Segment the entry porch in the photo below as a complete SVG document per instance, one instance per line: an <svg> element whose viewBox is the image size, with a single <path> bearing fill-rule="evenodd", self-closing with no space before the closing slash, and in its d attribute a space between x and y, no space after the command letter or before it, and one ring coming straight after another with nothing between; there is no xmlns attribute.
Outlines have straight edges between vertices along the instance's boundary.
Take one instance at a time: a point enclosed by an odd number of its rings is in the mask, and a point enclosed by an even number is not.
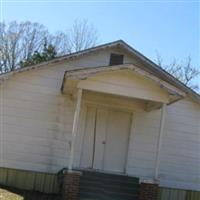
<svg viewBox="0 0 200 200"><path fill-rule="evenodd" d="M130 65L121 65L83 69L68 71L65 74L62 86L62 92L70 97L75 99L76 103L73 125L70 158L68 164L68 170L79 169L86 169L110 173L124 174L137 177L141 179L147 179L152 182L159 180L159 172L161 151L165 120L166 106L182 98L185 94L180 90L132 64Z"/></svg>

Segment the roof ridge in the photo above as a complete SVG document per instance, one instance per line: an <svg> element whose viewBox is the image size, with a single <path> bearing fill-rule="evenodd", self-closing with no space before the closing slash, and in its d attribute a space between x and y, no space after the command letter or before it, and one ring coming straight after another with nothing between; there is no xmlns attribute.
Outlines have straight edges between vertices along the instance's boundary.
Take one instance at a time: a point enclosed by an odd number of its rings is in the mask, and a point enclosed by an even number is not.
<svg viewBox="0 0 200 200"><path fill-rule="evenodd" d="M149 66L149 69L153 75L155 73L157 74L158 72L162 79L164 79L174 85L180 89L184 90L187 93L192 95L200 101L200 94L199 94L187 86L179 80L148 58L138 51L136 50L122 39L121 39L111 42L92 47L87 49L57 57L51 60L47 61L34 65L22 68L9 72L1 74L0 75L0 81L6 79L7 79L8 76L21 72L39 68L47 65L56 63L80 56L80 55L84 55L91 52L114 46L121 45L130 53L135 55L136 56L143 62Z"/></svg>

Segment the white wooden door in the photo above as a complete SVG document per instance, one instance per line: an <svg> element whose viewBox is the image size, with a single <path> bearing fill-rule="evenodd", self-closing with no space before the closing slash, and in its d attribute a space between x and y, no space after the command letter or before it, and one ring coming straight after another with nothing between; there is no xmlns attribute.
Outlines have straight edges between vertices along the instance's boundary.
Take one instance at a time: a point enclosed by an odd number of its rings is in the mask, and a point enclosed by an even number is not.
<svg viewBox="0 0 200 200"><path fill-rule="evenodd" d="M94 146L95 131L96 115L96 108L92 107L87 107L86 111L85 124L83 132L84 136L83 137L82 149L81 154L80 166L84 168L92 168L93 164Z"/></svg>
<svg viewBox="0 0 200 200"><path fill-rule="evenodd" d="M124 172L125 170L126 161L127 157L128 144L130 128L131 120L131 114L126 112L114 110L110 110L108 115L107 122L107 131L104 154L104 158L103 167L104 170L109 171Z"/></svg>
<svg viewBox="0 0 200 200"><path fill-rule="evenodd" d="M107 171L124 172L126 163L128 145L129 135L131 123L131 113L123 111L110 109L106 108L96 108L88 107L85 122L84 138L82 148L81 167L88 168L92 168Z"/></svg>

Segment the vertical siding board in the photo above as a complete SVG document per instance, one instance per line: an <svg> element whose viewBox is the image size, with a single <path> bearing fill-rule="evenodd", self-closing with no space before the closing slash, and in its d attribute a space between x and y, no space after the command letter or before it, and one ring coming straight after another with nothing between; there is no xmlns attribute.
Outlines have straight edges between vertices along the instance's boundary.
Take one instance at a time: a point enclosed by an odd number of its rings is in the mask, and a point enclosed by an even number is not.
<svg viewBox="0 0 200 200"><path fill-rule="evenodd" d="M53 176L49 174L46 174L45 180L44 191L46 193L50 193L53 189Z"/></svg>
<svg viewBox="0 0 200 200"><path fill-rule="evenodd" d="M184 190L173 189L167 188L160 188L159 193L159 200L186 200L186 191ZM193 200L192 198L191 200Z"/></svg>
<svg viewBox="0 0 200 200"><path fill-rule="evenodd" d="M163 189L162 200L166 200L170 199L170 193L169 189L165 189L164 191Z"/></svg>
<svg viewBox="0 0 200 200"><path fill-rule="evenodd" d="M54 183L52 191L52 193L59 193L59 187L58 180L57 176L54 176Z"/></svg>
<svg viewBox="0 0 200 200"><path fill-rule="evenodd" d="M7 172L7 185L13 187L17 186L16 185L16 175L17 171L16 170L8 169Z"/></svg>
<svg viewBox="0 0 200 200"><path fill-rule="evenodd" d="M200 200L200 192L192 191L187 191L186 200Z"/></svg>
<svg viewBox="0 0 200 200"><path fill-rule="evenodd" d="M35 179L35 173L33 172L27 172L26 179L26 187L25 185L26 188L25 189L29 190L33 190L34 189Z"/></svg>
<svg viewBox="0 0 200 200"><path fill-rule="evenodd" d="M7 182L7 169L4 168L0 168L0 184L5 185Z"/></svg>
<svg viewBox="0 0 200 200"><path fill-rule="evenodd" d="M186 191L182 190L177 190L177 196L178 194L177 199L181 199L179 200L184 199L186 198Z"/></svg>
<svg viewBox="0 0 200 200"><path fill-rule="evenodd" d="M41 173L37 173L36 175L34 189L35 191L44 192L45 178L45 174Z"/></svg>
<svg viewBox="0 0 200 200"><path fill-rule="evenodd" d="M0 168L0 184L10 187L14 187L20 189L28 190L37 191L45 193L58 193L59 189L58 183L57 180L57 175L55 174L49 174L37 172L27 171L11 169Z"/></svg>
<svg viewBox="0 0 200 200"><path fill-rule="evenodd" d="M23 171L18 171L20 172L16 173L16 186L20 189L25 189L26 187L26 183L25 182L27 173Z"/></svg>

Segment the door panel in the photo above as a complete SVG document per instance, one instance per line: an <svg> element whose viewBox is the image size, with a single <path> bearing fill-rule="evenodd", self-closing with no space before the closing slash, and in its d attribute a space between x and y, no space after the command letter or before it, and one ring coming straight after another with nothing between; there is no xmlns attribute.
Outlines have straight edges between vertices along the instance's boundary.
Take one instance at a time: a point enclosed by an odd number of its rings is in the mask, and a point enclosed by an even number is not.
<svg viewBox="0 0 200 200"><path fill-rule="evenodd" d="M126 112L110 110L109 112L108 121L107 132L106 141L106 145L104 153L104 170L109 171L124 172L125 168L126 161L127 155L128 142L130 129L131 119L131 114Z"/></svg>
<svg viewBox="0 0 200 200"><path fill-rule="evenodd" d="M79 122L78 129L75 141L74 157L74 161L73 166L77 168L81 166L80 162L81 162L82 143L84 138L84 134L86 118L87 111L87 107L83 106L82 105L81 109Z"/></svg>
<svg viewBox="0 0 200 200"><path fill-rule="evenodd" d="M96 123L96 133L95 144L95 148L94 159L93 168L101 170L103 170L104 151L105 150L106 134L107 124L108 110L106 109L99 109L98 108L96 118L97 116Z"/></svg>
<svg viewBox="0 0 200 200"><path fill-rule="evenodd" d="M92 107L87 107L86 113L87 111L85 122L85 130L83 130L84 136L82 147L81 158L80 166L84 168L92 168L93 163L93 159L94 143L94 134L95 128L96 112L96 108Z"/></svg>

